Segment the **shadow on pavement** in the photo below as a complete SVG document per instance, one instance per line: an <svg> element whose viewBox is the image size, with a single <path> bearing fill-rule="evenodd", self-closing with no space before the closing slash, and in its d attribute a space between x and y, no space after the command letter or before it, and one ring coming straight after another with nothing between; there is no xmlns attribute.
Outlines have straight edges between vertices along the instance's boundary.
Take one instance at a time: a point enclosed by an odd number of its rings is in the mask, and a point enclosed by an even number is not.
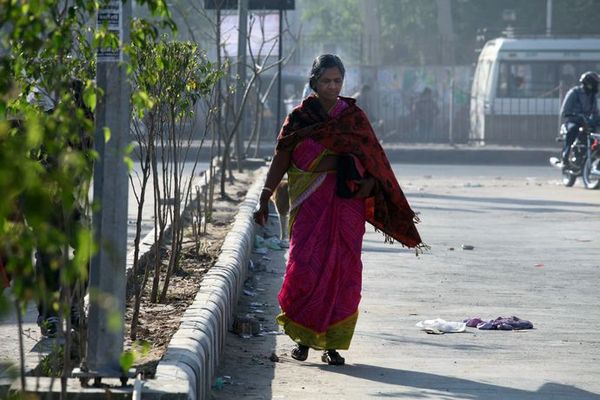
<svg viewBox="0 0 600 400"><path fill-rule="evenodd" d="M440 211L457 212L461 212L475 214L484 214L485 212L480 210L466 209L467 208L460 209L453 207L448 207L428 206L416 206L413 208L417 211L428 210Z"/></svg>
<svg viewBox="0 0 600 400"><path fill-rule="evenodd" d="M248 336L244 338L230 330L226 336L226 343L209 398L213 400L262 399L272 399L271 383L275 377L274 361L270 359L276 352L276 344L279 328L274 320L279 311L277 297L281 284L281 278L285 269L285 259L286 249L270 250L265 254L254 252L251 256L253 263L247 274L243 292L239 299L235 308L235 315L250 317L259 321L261 333L257 336ZM256 235L267 237L275 236L280 230L278 217L269 217L265 228L256 227ZM271 215L275 213L272 203L269 203Z"/></svg>
<svg viewBox="0 0 600 400"><path fill-rule="evenodd" d="M471 202L493 203L511 205L543 207L567 207L571 208L582 207L597 207L599 203L589 203L565 201L544 200L528 199L521 199L502 197L484 197L462 196L426 193L421 192L417 194L413 192L412 196L414 201L418 199L428 199L462 201Z"/></svg>
<svg viewBox="0 0 600 400"><path fill-rule="evenodd" d="M409 343L421 346L425 346L441 348L451 348L457 350L469 351L488 350L496 350L505 349L505 346L491 346L489 343L485 345L462 344L450 343L436 342L425 340L414 340L403 336L383 333L379 334L356 331L357 336L362 336L376 338L385 340L394 344L405 344ZM467 332L463 333L459 335L467 335L471 336L472 334Z"/></svg>
<svg viewBox="0 0 600 400"><path fill-rule="evenodd" d="M391 385L415 388L443 393L446 398L490 399L571 399L575 400L590 399L600 399L600 394L589 392L570 385L564 385L552 382L546 383L536 391L529 391L453 377L406 370L394 369L371 365L356 364L347 365L342 368L333 368L325 366L319 367L330 373L336 373ZM387 391L382 390L378 395L379 397L402 398L430 397L424 394Z"/></svg>

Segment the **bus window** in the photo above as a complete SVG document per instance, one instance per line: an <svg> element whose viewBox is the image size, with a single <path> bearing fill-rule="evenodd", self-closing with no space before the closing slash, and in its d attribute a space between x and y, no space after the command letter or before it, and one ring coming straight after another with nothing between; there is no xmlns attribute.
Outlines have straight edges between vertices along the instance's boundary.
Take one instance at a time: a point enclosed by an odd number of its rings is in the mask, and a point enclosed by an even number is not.
<svg viewBox="0 0 600 400"><path fill-rule="evenodd" d="M509 96L509 71L507 63L500 63L499 67L498 78L497 97L504 98Z"/></svg>
<svg viewBox="0 0 600 400"><path fill-rule="evenodd" d="M560 84L564 87L570 87L576 84L578 80L578 75L575 63L572 62L561 63L559 70L559 76Z"/></svg>
<svg viewBox="0 0 600 400"><path fill-rule="evenodd" d="M579 78L584 72L589 71L593 71L600 72L600 63L596 62L589 61L585 62L562 62L559 67L559 82L563 91L564 92L579 83Z"/></svg>
<svg viewBox="0 0 600 400"><path fill-rule="evenodd" d="M591 62L587 61L589 62L581 62L575 63L576 71L574 84L577 84L579 79L580 75L587 71L594 71L598 73L600 73L600 63L598 62Z"/></svg>
<svg viewBox="0 0 600 400"><path fill-rule="evenodd" d="M553 97L558 97L557 63L548 62L533 62L529 63L517 62L501 62L499 66L498 85L498 97L511 98Z"/></svg>

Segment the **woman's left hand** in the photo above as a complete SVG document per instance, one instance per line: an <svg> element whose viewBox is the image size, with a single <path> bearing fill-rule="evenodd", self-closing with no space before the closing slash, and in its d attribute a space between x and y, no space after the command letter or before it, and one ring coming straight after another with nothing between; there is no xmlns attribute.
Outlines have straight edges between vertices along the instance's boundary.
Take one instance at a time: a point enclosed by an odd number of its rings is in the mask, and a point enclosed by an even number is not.
<svg viewBox="0 0 600 400"><path fill-rule="evenodd" d="M359 188L353 197L357 198L365 198L370 196L375 184L375 179L372 177L367 177L360 180L356 180L354 181L359 187Z"/></svg>

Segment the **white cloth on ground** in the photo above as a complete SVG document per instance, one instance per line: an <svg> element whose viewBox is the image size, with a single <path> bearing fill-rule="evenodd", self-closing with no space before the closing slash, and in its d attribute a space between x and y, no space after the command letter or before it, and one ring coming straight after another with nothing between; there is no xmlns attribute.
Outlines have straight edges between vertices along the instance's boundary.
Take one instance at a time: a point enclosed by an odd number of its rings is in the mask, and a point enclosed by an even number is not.
<svg viewBox="0 0 600 400"><path fill-rule="evenodd" d="M415 325L423 330L435 330L446 333L455 333L464 332L466 329L466 323L463 322L447 321L443 319L437 318L436 319L420 321Z"/></svg>

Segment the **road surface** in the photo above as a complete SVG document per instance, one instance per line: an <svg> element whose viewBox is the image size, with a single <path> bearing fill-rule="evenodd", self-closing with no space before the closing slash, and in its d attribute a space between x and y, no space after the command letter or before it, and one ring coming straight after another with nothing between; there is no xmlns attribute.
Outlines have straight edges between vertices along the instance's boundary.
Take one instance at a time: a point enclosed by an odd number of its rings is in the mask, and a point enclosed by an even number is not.
<svg viewBox="0 0 600 400"><path fill-rule="evenodd" d="M243 339L229 332L225 353L218 370L212 395L216 399L362 399L385 398L416 399L600 399L600 338L596 329L600 324L599 292L600 272L600 191L586 191L579 182L572 188L562 187L558 172L550 167L427 166L394 164L393 168L413 208L421 216L420 233L432 251L417 258L411 250L385 244L381 235L368 227L363 246L363 289L359 320L351 348L342 352L348 364L340 368L323 364L318 351L311 351L307 362L294 361L289 355L294 343L279 333L273 317L279 312L276 297L282 281L285 260L283 251L271 251L265 260L255 254L256 267L248 286L256 296L242 296L236 311L241 314L251 313L261 321L265 335ZM516 316L533 321L534 329L523 331L484 331L469 327L465 333L429 335L415 326L419 321L439 318L454 322L473 317L492 319L501 316ZM474 250L462 250L462 245L472 245ZM273 352L280 362L270 361Z"/></svg>

